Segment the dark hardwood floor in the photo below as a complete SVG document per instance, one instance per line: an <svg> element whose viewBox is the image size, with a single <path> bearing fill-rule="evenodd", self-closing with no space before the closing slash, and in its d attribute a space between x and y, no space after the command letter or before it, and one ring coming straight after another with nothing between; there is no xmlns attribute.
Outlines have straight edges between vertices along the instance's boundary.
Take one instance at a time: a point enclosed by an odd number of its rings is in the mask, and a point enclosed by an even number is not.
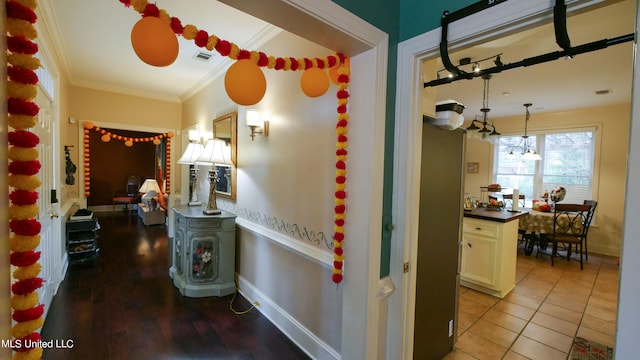
<svg viewBox="0 0 640 360"><path fill-rule="evenodd" d="M183 297L173 285L168 274L170 249L166 227L162 225L144 226L135 213L114 212L110 213L96 213L100 224L99 239L100 253L96 260L80 264L70 264L68 271L54 298L41 333L43 341L58 340L66 343L69 339L74 343L72 348L44 349L44 359L119 359L181 359L309 359L309 357L255 309L244 315L236 315L228 308L233 296L198 298ZM245 310L251 305L238 294L233 304L235 310Z"/></svg>

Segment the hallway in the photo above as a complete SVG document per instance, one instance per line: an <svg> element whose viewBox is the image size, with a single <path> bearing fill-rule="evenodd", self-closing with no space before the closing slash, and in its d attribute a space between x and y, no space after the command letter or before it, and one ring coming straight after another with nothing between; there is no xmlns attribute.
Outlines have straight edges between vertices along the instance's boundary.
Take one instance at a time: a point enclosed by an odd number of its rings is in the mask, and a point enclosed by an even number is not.
<svg viewBox="0 0 640 360"><path fill-rule="evenodd" d="M309 357L255 309L244 315L237 315L229 309L232 296L221 297L191 298L181 296L169 277L170 242L164 225L144 226L136 214L122 212L96 213L100 226L98 242L100 249L99 258L90 262L70 265L53 301L41 333L43 340L73 341L72 349L45 349L43 358L48 360L63 359L139 360L146 359L236 359L240 360L261 359L309 359ZM233 308L238 311L248 309L251 305L239 295L233 302Z"/></svg>

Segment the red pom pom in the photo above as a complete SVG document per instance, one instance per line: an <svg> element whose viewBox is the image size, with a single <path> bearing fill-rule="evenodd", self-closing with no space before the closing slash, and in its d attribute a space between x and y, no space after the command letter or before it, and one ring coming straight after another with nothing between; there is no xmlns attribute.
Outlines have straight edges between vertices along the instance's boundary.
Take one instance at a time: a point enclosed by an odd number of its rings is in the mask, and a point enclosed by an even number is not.
<svg viewBox="0 0 640 360"><path fill-rule="evenodd" d="M33 102L15 98L9 98L7 103L8 107L8 112L11 114L16 114L32 116L36 116L39 111L39 107Z"/></svg>
<svg viewBox="0 0 640 360"><path fill-rule="evenodd" d="M343 263L340 261L334 261L334 268L337 269L342 269L343 267Z"/></svg>
<svg viewBox="0 0 640 360"><path fill-rule="evenodd" d="M16 322L23 322L37 319L43 315L44 311L44 304L40 304L32 308L24 310L14 310L12 317Z"/></svg>
<svg viewBox="0 0 640 360"><path fill-rule="evenodd" d="M207 32L203 30L199 30L196 35L194 39L195 44L200 47L205 47L208 41L208 38L209 36Z"/></svg>
<svg viewBox="0 0 640 360"><path fill-rule="evenodd" d="M340 74L337 79L339 83L349 83L349 76L345 74Z"/></svg>
<svg viewBox="0 0 640 360"><path fill-rule="evenodd" d="M283 69L285 64L285 60L282 58L277 58L275 64L274 68L275 70L279 70Z"/></svg>
<svg viewBox="0 0 640 360"><path fill-rule="evenodd" d="M32 55L38 52L38 45L35 43L29 40L23 36L8 36L7 39L7 49L14 53L18 53L23 54Z"/></svg>
<svg viewBox="0 0 640 360"><path fill-rule="evenodd" d="M343 249L340 247L334 247L334 254L338 256L342 256L343 254Z"/></svg>
<svg viewBox="0 0 640 360"><path fill-rule="evenodd" d="M343 278L342 274L333 274L332 277L332 281L337 284L339 284L343 279Z"/></svg>
<svg viewBox="0 0 640 360"><path fill-rule="evenodd" d="M339 199L345 199L346 197L346 192L344 191L336 191L335 193L335 197Z"/></svg>
<svg viewBox="0 0 640 360"><path fill-rule="evenodd" d="M292 57L290 57L291 62L291 66L290 70L295 71L299 68L300 65L297 59Z"/></svg>
<svg viewBox="0 0 640 360"><path fill-rule="evenodd" d="M339 184L344 184L346 181L346 177L344 176L337 176L336 179L336 183Z"/></svg>
<svg viewBox="0 0 640 360"><path fill-rule="evenodd" d="M313 67L313 65L312 60L308 58L304 58L304 64L305 68L303 69L309 69Z"/></svg>
<svg viewBox="0 0 640 360"><path fill-rule="evenodd" d="M147 4L143 12L142 16L144 17L151 16L155 17L159 17L160 13L158 8L157 5L153 4Z"/></svg>
<svg viewBox="0 0 640 360"><path fill-rule="evenodd" d="M267 55L263 52L259 52L259 59L257 65L261 67L267 66L269 62L269 59Z"/></svg>
<svg viewBox="0 0 640 360"><path fill-rule="evenodd" d="M338 142L347 142L347 140L348 140L346 136L342 135L339 135L338 138Z"/></svg>
<svg viewBox="0 0 640 360"><path fill-rule="evenodd" d="M8 133L8 140L10 144L18 147L29 148L34 147L39 144L39 137L35 133L27 131L20 130L16 130Z"/></svg>
<svg viewBox="0 0 640 360"><path fill-rule="evenodd" d="M33 348L36 348L38 344L42 339L40 333L34 332L24 337L19 339L19 342L15 342L16 346L11 348L18 352L25 352ZM29 344L31 346L25 346Z"/></svg>
<svg viewBox="0 0 640 360"><path fill-rule="evenodd" d="M340 63L344 63L346 59L346 55L345 55L341 53L336 53L336 54L339 58L340 59Z"/></svg>
<svg viewBox="0 0 640 360"><path fill-rule="evenodd" d="M341 90L337 92L337 98L342 99L348 98L349 96L349 95L348 91L344 90Z"/></svg>
<svg viewBox="0 0 640 360"><path fill-rule="evenodd" d="M36 204L39 195L38 192L32 191L20 190L16 189L9 194L9 197L12 203L16 205L31 205Z"/></svg>
<svg viewBox="0 0 640 360"><path fill-rule="evenodd" d="M339 205L335 207L335 213L337 214L341 214L345 212L345 205Z"/></svg>
<svg viewBox="0 0 640 360"><path fill-rule="evenodd" d="M323 69L325 68L325 63L323 59L317 58L316 57L317 66L318 68Z"/></svg>
<svg viewBox="0 0 640 360"><path fill-rule="evenodd" d="M24 252L12 252L10 255L10 263L15 266L23 267L25 266L29 266L35 263L39 260L40 256L40 252L35 252L32 250Z"/></svg>
<svg viewBox="0 0 640 360"><path fill-rule="evenodd" d="M343 114L347 112L347 108L346 105L341 105L337 107L337 112L341 114Z"/></svg>
<svg viewBox="0 0 640 360"><path fill-rule="evenodd" d="M176 18L177 17L172 17L170 26L174 32L175 33L179 35L182 35L184 29L181 23L180 19Z"/></svg>
<svg viewBox="0 0 640 360"><path fill-rule="evenodd" d="M336 162L336 168L339 169L346 169L346 165L345 162L340 160Z"/></svg>
<svg viewBox="0 0 640 360"><path fill-rule="evenodd" d="M215 48L222 56L228 56L231 50L231 45L228 41L224 40L219 40L216 45Z"/></svg>
<svg viewBox="0 0 640 360"><path fill-rule="evenodd" d="M18 235L29 236L34 236L39 234L41 229L41 223L34 219L27 219L25 220L11 220L9 224L11 231Z"/></svg>
<svg viewBox="0 0 640 360"><path fill-rule="evenodd" d="M124 7L130 7L131 3L131 0L118 0L126 6Z"/></svg>
<svg viewBox="0 0 640 360"><path fill-rule="evenodd" d="M348 153L346 149L337 149L336 151L336 155L339 156L346 156L347 154Z"/></svg>
<svg viewBox="0 0 640 360"><path fill-rule="evenodd" d="M18 161L14 161L9 164L8 168L8 172L12 174L21 175L34 175L38 173L40 169L41 165L37 159L32 161L23 161L25 162Z"/></svg>
<svg viewBox="0 0 640 360"><path fill-rule="evenodd" d="M12 286L12 292L16 295L24 295L32 292L41 287L43 282L43 278L30 278L32 279L27 279L15 282Z"/></svg>
<svg viewBox="0 0 640 360"><path fill-rule="evenodd" d="M38 81L38 77L34 71L29 69L23 68L16 66L9 66L7 69L7 74L10 79L19 83L24 84L28 84L35 85Z"/></svg>
<svg viewBox="0 0 640 360"><path fill-rule="evenodd" d="M334 233L334 237L333 237L336 241L340 242L344 240L344 234L339 232L335 232L337 233Z"/></svg>
<svg viewBox="0 0 640 360"><path fill-rule="evenodd" d="M336 219L334 223L336 224L334 225L340 226L344 226L345 222L345 220L343 219Z"/></svg>
<svg viewBox="0 0 640 360"><path fill-rule="evenodd" d="M344 119L340 120L339 120L336 125L336 128L342 127L346 127L348 125L348 121Z"/></svg>
<svg viewBox="0 0 640 360"><path fill-rule="evenodd" d="M29 8L17 2L13 1L6 1L6 14L8 18L12 18L24 20L32 24L36 22L37 16L35 12Z"/></svg>
<svg viewBox="0 0 640 360"><path fill-rule="evenodd" d="M248 59L250 59L251 55L251 52L247 50L240 50L240 52L238 56L237 60Z"/></svg>

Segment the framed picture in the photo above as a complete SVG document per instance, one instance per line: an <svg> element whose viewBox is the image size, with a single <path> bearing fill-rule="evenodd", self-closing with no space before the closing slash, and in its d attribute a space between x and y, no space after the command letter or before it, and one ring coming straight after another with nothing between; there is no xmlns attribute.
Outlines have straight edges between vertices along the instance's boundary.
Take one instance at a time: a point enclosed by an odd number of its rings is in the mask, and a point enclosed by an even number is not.
<svg viewBox="0 0 640 360"><path fill-rule="evenodd" d="M478 173L479 171L479 163L477 162L467 162L466 167L466 172L469 173Z"/></svg>

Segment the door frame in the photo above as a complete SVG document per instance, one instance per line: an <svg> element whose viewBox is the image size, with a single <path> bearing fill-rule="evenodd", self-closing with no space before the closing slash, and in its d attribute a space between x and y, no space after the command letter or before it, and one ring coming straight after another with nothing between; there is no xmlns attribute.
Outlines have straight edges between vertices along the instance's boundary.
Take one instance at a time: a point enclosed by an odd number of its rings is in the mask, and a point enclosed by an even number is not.
<svg viewBox="0 0 640 360"><path fill-rule="evenodd" d="M423 85L420 75L420 65L423 60L440 56L439 47L441 36L441 27L398 43L397 93L396 100L396 117L394 137L394 167L392 215L395 220L395 229L391 241L393 245L390 268L390 275L397 290L389 299L387 352L387 358L413 359L414 324L416 300L416 272L411 270L405 274L403 270L404 264L409 263L409 269L414 269L417 260L419 200L422 133L419 129L422 125L422 116L419 105L419 95ZM448 33L449 51L458 50L547 23L553 20L553 3L547 0L529 0L503 3L449 24ZM577 0L566 5L568 14L604 4L605 0Z"/></svg>

